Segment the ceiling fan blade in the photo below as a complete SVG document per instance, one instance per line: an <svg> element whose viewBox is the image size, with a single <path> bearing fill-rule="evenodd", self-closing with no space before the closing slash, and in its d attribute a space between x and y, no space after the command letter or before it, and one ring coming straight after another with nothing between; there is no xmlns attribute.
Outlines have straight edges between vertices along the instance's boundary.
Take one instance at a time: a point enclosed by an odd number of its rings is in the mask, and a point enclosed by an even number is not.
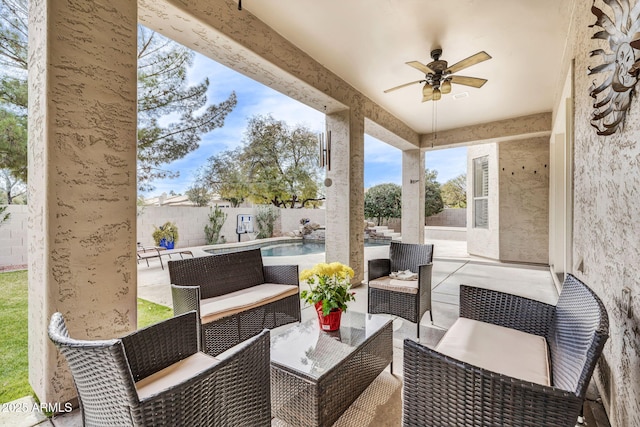
<svg viewBox="0 0 640 427"><path fill-rule="evenodd" d="M486 60L491 59L490 55L483 51L481 51L467 58L462 60L446 69L445 71L451 74L455 73L473 65L477 64Z"/></svg>
<svg viewBox="0 0 640 427"><path fill-rule="evenodd" d="M417 61L409 61L411 62L406 62L406 65L408 65L424 73L425 74L435 74L435 72L425 65Z"/></svg>
<svg viewBox="0 0 640 427"><path fill-rule="evenodd" d="M486 79L472 77L460 76L451 76L449 79L451 83L459 84L473 87L478 88L482 87L488 80Z"/></svg>
<svg viewBox="0 0 640 427"><path fill-rule="evenodd" d="M424 80L417 80L419 81L415 81L407 83L391 88L384 91L384 93L386 93L399 89L412 85L418 83L424 82Z"/></svg>

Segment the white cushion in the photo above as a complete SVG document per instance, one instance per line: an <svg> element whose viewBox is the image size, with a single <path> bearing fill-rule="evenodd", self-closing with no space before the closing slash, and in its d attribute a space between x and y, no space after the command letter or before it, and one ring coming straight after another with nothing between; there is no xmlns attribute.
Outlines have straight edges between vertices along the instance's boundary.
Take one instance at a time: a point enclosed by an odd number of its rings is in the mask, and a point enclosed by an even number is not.
<svg viewBox="0 0 640 427"><path fill-rule="evenodd" d="M219 296L201 300L200 305L200 312L202 323L209 323L218 319L270 303L298 293L299 287L295 285L288 285L265 283Z"/></svg>
<svg viewBox="0 0 640 427"><path fill-rule="evenodd" d="M191 378L220 362L217 359L202 352L198 352L178 362L139 381L135 384L138 394L139 399L142 400L153 395L157 394Z"/></svg>
<svg viewBox="0 0 640 427"><path fill-rule="evenodd" d="M369 287L374 288L406 293L413 294L418 294L418 280L400 280L392 278L388 276L384 276L379 278L369 281Z"/></svg>
<svg viewBox="0 0 640 427"><path fill-rule="evenodd" d="M461 317L452 326L447 332L436 347L436 351L464 362L498 373L526 381L549 386L550 382L550 370L547 344L545 338L535 335L504 327Z"/></svg>

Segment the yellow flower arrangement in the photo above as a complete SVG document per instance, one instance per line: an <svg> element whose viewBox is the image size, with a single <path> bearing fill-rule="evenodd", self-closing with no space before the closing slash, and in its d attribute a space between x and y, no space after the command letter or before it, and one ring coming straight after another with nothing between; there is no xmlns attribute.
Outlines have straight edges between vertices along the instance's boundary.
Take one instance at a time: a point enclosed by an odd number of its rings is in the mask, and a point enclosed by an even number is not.
<svg viewBox="0 0 640 427"><path fill-rule="evenodd" d="M350 267L338 262L331 263L322 263L316 264L313 268L303 270L300 274L300 280L308 283L311 290L303 290L300 295L303 300L310 305L321 302L324 317L336 308L346 312L348 301L355 301L354 293L350 291L350 279L354 277L354 271Z"/></svg>

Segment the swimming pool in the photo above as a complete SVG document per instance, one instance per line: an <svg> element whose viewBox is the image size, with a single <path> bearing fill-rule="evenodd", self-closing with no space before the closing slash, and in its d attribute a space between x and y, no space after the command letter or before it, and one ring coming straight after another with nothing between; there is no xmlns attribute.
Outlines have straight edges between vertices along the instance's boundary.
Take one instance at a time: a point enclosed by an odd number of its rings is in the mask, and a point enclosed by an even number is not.
<svg viewBox="0 0 640 427"><path fill-rule="evenodd" d="M288 243L269 245L261 248L262 256L268 257L271 256L292 256L325 253L325 247L324 242L296 242L294 243ZM365 246L374 246L389 245L389 242L365 242Z"/></svg>

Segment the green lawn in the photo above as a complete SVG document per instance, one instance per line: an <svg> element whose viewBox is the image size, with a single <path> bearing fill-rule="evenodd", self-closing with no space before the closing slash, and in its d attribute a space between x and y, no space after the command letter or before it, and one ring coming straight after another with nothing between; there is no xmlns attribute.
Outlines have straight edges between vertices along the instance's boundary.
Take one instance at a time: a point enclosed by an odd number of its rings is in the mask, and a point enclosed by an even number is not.
<svg viewBox="0 0 640 427"><path fill-rule="evenodd" d="M33 393L28 381L28 359L27 350L28 346L27 315L27 270L14 272L0 273L0 403L8 402ZM172 309L138 298L138 328L143 327L171 317Z"/></svg>

